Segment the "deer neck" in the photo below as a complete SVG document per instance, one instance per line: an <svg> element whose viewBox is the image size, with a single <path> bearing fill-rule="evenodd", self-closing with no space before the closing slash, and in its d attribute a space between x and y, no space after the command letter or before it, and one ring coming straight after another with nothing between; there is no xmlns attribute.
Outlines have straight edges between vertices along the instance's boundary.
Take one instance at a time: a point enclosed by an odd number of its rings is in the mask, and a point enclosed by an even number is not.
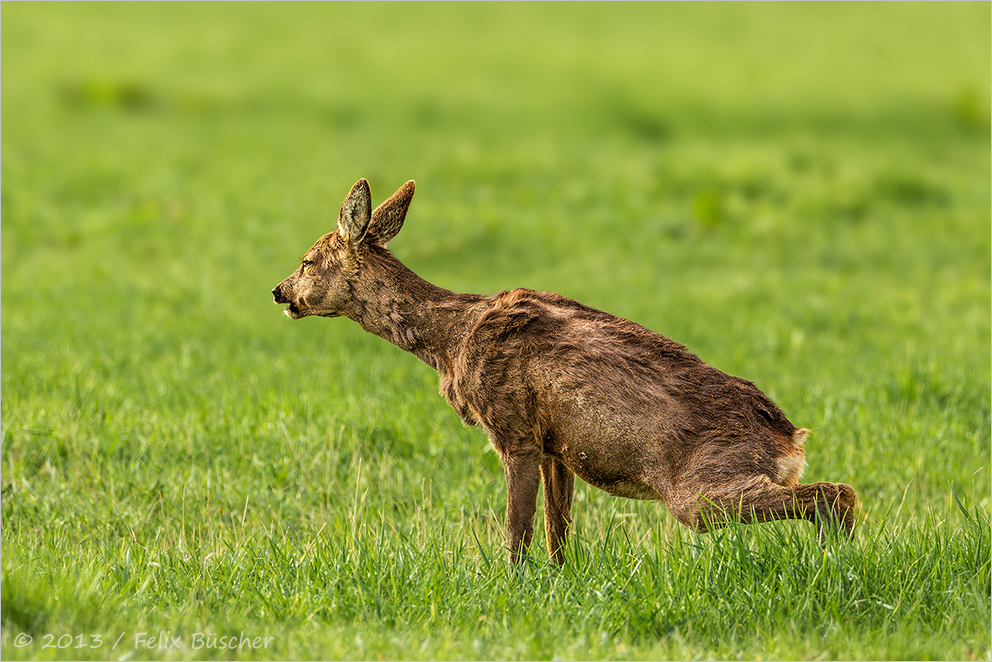
<svg viewBox="0 0 992 662"><path fill-rule="evenodd" d="M481 313L483 297L479 295L454 293L424 280L383 249L369 255L356 286L355 306L348 316L370 332L413 354L440 372L451 372L455 353Z"/></svg>

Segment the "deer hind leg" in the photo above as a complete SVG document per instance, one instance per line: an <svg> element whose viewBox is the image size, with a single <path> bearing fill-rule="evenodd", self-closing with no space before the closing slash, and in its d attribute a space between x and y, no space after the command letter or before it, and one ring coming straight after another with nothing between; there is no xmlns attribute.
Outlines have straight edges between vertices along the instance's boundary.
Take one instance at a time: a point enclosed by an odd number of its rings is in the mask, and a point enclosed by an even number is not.
<svg viewBox="0 0 992 662"><path fill-rule="evenodd" d="M560 565L564 565L564 550L568 529L571 524L571 508L574 484L574 475L567 467L555 458L547 456L542 461L541 467L544 489L545 526L549 555Z"/></svg>
<svg viewBox="0 0 992 662"><path fill-rule="evenodd" d="M765 475L734 480L715 487L701 489L691 502L678 504L674 509L681 521L701 531L713 530L735 520L746 524L781 519L803 519L816 523L821 543L825 541L825 526L838 526L848 537L852 537L856 518L856 493L849 485L824 482L786 486L775 484Z"/></svg>

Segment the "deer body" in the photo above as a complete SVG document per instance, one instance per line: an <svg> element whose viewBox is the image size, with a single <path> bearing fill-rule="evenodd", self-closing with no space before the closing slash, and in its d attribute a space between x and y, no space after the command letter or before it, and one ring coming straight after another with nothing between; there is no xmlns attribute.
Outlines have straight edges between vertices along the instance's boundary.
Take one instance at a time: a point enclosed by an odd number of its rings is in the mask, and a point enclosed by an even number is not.
<svg viewBox="0 0 992 662"><path fill-rule="evenodd" d="M484 429L502 460L508 488L507 533L511 559L518 560L531 541L538 488L544 482L546 535L549 553L562 564L575 476L618 497L662 500L682 523L702 532L735 519L745 522L801 517L816 522L822 539L824 523L838 523L849 535L853 530L856 495L848 485L829 483L800 485L807 430L795 427L772 401L752 384L706 365L682 345L631 322L555 294L517 288L490 296L454 293L424 281L394 258L384 246L401 228L415 188L411 181L373 212L367 181L359 180L342 206L337 230L319 239L304 257L300 268L273 290L274 298L294 320L308 315L345 316L418 357L440 373L440 391L465 423Z"/></svg>

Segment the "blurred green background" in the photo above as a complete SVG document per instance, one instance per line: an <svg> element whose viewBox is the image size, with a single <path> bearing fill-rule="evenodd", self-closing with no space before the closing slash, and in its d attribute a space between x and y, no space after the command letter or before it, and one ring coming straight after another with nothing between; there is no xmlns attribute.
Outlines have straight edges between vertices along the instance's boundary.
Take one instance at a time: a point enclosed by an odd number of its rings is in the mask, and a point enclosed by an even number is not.
<svg viewBox="0 0 992 662"><path fill-rule="evenodd" d="M519 286L560 292L673 337L723 371L756 381L798 425L812 427L807 479L850 482L861 493L870 521L920 522L925 513L954 514L954 499L989 507L990 331L990 10L989 3L769 4L325 4L4 3L2 9L2 356L4 596L20 595L37 579L73 569L68 549L93 567L116 567L122 538L151 550L161 535L166 552L198 526L206 549L219 550L241 526L259 533L296 525L319 539L356 514L350 499L368 487L368 509L416 541L425 509L454 526L443 535L498 550L505 489L499 464L480 432L464 429L438 395L435 373L345 320L288 322L268 294L317 236L332 229L340 202L358 177L369 178L376 204L410 178L419 185L407 224L390 249L421 276L448 289L488 293ZM577 525L593 541L616 513L634 513L632 527L674 527L661 506L614 499L580 485ZM105 617L150 622L182 601L150 579L126 612L83 605L66 620ZM700 656L728 656L731 650L689 647ZM474 542L470 522L489 522ZM27 621L4 621L7 634Z"/></svg>
<svg viewBox="0 0 992 662"><path fill-rule="evenodd" d="M106 325L123 312L212 320L200 333L225 333L225 324L278 324L265 308L267 293L315 236L331 228L339 201L357 177L369 177L378 200L412 177L420 183L412 224L394 250L418 272L448 288L488 292L517 285L556 290L653 326L702 350L712 346L733 353L725 325L761 326L774 308L830 309L820 303L847 300L802 333L831 336L852 350L843 335L857 316L864 343L891 346L884 316L914 310L908 345L934 356L963 352L962 339L933 328L939 318L966 319L965 333L987 316L988 262L987 202L989 85L987 9L983 4L834 6L828 5L293 5L80 5L12 5L4 11L4 299L51 303L6 306L4 330L94 322ZM711 296L723 319L716 325L684 308Z"/></svg>

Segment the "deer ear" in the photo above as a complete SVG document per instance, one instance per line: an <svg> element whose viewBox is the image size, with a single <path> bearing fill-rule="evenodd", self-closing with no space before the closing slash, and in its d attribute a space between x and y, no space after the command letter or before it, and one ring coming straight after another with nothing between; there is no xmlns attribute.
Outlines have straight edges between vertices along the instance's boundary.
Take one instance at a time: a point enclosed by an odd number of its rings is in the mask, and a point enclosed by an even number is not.
<svg viewBox="0 0 992 662"><path fill-rule="evenodd" d="M368 231L373 241L380 245L384 246L396 236L402 227L415 191L415 182L411 179L387 200L378 206L372 213Z"/></svg>
<svg viewBox="0 0 992 662"><path fill-rule="evenodd" d="M364 179L360 179L353 187L343 203L339 212L338 221L339 233L353 246L357 246L365 237L371 220L371 195L368 182Z"/></svg>

